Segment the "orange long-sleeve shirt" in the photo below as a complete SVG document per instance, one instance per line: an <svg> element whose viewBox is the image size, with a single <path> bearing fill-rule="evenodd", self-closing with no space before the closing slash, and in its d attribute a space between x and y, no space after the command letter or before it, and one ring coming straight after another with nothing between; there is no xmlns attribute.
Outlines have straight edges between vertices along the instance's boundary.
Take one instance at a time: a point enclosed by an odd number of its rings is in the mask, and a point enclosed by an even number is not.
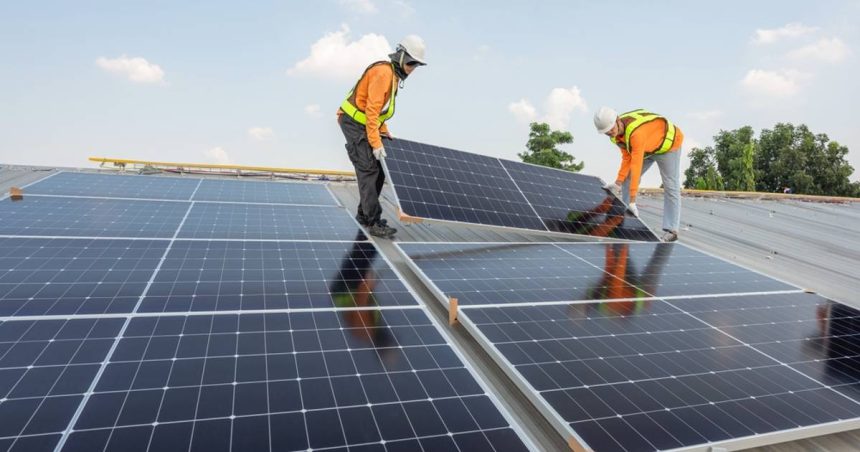
<svg viewBox="0 0 860 452"><path fill-rule="evenodd" d="M620 149L622 160L616 181L619 185L625 181L628 175L631 179L629 189L631 203L635 202L641 176L643 162L646 153L650 153L661 146L665 137L666 121L662 118L641 125L634 131L630 138L630 152L624 149ZM681 148L684 136L680 128L676 126L676 136L672 147L669 152L676 152ZM623 129L622 134L616 138L619 143L625 144Z"/></svg>
<svg viewBox="0 0 860 452"><path fill-rule="evenodd" d="M380 133L389 133L386 124L380 125L378 120L384 106L388 104L390 98L395 74L390 64L379 64L368 69L363 77L359 80L354 93L354 104L357 108L365 113L367 119L365 127L369 143L374 150L382 146ZM339 118L344 112L339 108L337 114Z"/></svg>

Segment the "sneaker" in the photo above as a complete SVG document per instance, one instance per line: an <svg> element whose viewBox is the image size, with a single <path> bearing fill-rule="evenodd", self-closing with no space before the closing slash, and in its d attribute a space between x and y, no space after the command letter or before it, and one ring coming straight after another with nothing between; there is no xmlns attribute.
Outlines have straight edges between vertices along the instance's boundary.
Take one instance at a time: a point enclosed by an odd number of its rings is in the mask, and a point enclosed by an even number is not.
<svg viewBox="0 0 860 452"><path fill-rule="evenodd" d="M386 238L390 239L396 234L397 230L388 226L380 221L376 224L369 226L367 230L369 234L377 237Z"/></svg>
<svg viewBox="0 0 860 452"><path fill-rule="evenodd" d="M664 230L664 232L660 238L661 242L672 242L677 241L678 237L678 236L677 232L666 230Z"/></svg>

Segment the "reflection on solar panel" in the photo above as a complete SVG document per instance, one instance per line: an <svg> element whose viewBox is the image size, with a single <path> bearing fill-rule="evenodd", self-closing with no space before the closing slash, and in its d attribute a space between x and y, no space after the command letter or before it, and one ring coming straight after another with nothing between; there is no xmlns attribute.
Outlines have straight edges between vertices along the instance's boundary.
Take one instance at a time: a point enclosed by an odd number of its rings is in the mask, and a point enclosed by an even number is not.
<svg viewBox="0 0 860 452"><path fill-rule="evenodd" d="M599 178L505 160L404 140L398 139L386 144L388 155L385 160L386 167L396 193L402 212L411 216L439 220L557 232L636 240L657 241L656 236L638 219L625 213L625 206L613 196L603 192Z"/></svg>
<svg viewBox="0 0 860 452"><path fill-rule="evenodd" d="M192 208L178 236L180 238L211 239L271 240L366 240L358 225L348 212L341 208L335 207L207 203L197 203Z"/></svg>
<svg viewBox="0 0 860 452"><path fill-rule="evenodd" d="M0 202L0 235L68 236L105 237L129 237L168 238L172 237L191 203L170 201L126 200L48 197L26 197L23 202Z"/></svg>
<svg viewBox="0 0 860 452"><path fill-rule="evenodd" d="M76 423L64 450L206 450L302 450L362 445L374 450L525 450L517 436L421 309L399 310L200 316L165 316L133 319Z"/></svg>
<svg viewBox="0 0 860 452"><path fill-rule="evenodd" d="M534 401L551 409L556 422L581 444L594 450L621 451L665 449L693 446L860 418L859 364L860 311L810 294L797 293L711 298L496 307L464 307L458 316Z"/></svg>
<svg viewBox="0 0 860 452"><path fill-rule="evenodd" d="M0 238L0 316L64 315L79 314L128 313L134 309L168 244L166 240L100 240L84 239Z"/></svg>
<svg viewBox="0 0 860 452"><path fill-rule="evenodd" d="M0 323L0 427L0 447L4 450L37 451L53 450L87 392L125 319L105 318L100 319L43 320L31 321L9 321Z"/></svg>
<svg viewBox="0 0 860 452"><path fill-rule="evenodd" d="M26 192L30 194L103 197L114 198L141 198L171 200L190 200L192 194L199 184L200 179L190 178L141 176L108 174L62 172L27 187Z"/></svg>
<svg viewBox="0 0 860 452"><path fill-rule="evenodd" d="M622 243L606 244L495 243L475 244L447 243L397 243L399 247L421 276L447 298L457 298L461 305L480 304L525 303L636 298L659 296L684 296L746 292L768 292L798 289L763 275L701 253L679 244Z"/></svg>
<svg viewBox="0 0 860 452"><path fill-rule="evenodd" d="M215 201L294 204L311 205L324 205L337 206L336 201L324 185L318 184L296 183L279 183L256 181L245 181L204 179L195 194L193 200L200 201Z"/></svg>
<svg viewBox="0 0 860 452"><path fill-rule="evenodd" d="M139 310L143 312L169 312L354 307L416 305L416 301L390 267L380 258L374 245L367 242L273 242L175 241Z"/></svg>
<svg viewBox="0 0 860 452"><path fill-rule="evenodd" d="M0 287L0 451L203 451L343 449L358 450L528 450L519 431L415 298L342 207L226 203L221 201L177 201L197 195L248 202L294 202L335 203L325 187L296 184L237 183L235 192L207 184L206 190L181 194L184 179L57 174L32 187L70 197L26 196L23 201L0 203ZM148 199L103 199L111 196Z"/></svg>

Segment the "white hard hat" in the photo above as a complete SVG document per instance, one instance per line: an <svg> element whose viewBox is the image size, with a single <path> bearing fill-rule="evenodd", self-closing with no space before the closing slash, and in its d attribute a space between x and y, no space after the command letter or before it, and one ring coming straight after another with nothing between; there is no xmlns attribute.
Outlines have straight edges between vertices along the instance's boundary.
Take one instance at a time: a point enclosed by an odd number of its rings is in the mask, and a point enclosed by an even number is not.
<svg viewBox="0 0 860 452"><path fill-rule="evenodd" d="M399 42L398 47L406 51L411 58L421 64L426 66L425 53L426 48L422 38L416 35L408 35Z"/></svg>
<svg viewBox="0 0 860 452"><path fill-rule="evenodd" d="M594 114L594 123L597 130L600 134L604 134L613 128L618 117L617 112L611 108L603 106Z"/></svg>

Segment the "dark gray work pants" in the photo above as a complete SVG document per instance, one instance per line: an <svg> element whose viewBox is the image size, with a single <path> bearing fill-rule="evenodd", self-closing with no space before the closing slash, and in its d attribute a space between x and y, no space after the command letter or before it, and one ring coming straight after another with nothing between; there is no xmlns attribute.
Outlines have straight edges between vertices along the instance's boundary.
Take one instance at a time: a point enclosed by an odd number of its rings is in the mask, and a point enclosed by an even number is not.
<svg viewBox="0 0 860 452"><path fill-rule="evenodd" d="M382 163L374 158L372 150L367 138L365 126L358 123L346 115L340 115L339 123L346 140L346 148L350 159L355 169L360 198L360 202L357 210L359 219L363 219L369 225L376 224L380 219L382 209L379 200L385 179Z"/></svg>

